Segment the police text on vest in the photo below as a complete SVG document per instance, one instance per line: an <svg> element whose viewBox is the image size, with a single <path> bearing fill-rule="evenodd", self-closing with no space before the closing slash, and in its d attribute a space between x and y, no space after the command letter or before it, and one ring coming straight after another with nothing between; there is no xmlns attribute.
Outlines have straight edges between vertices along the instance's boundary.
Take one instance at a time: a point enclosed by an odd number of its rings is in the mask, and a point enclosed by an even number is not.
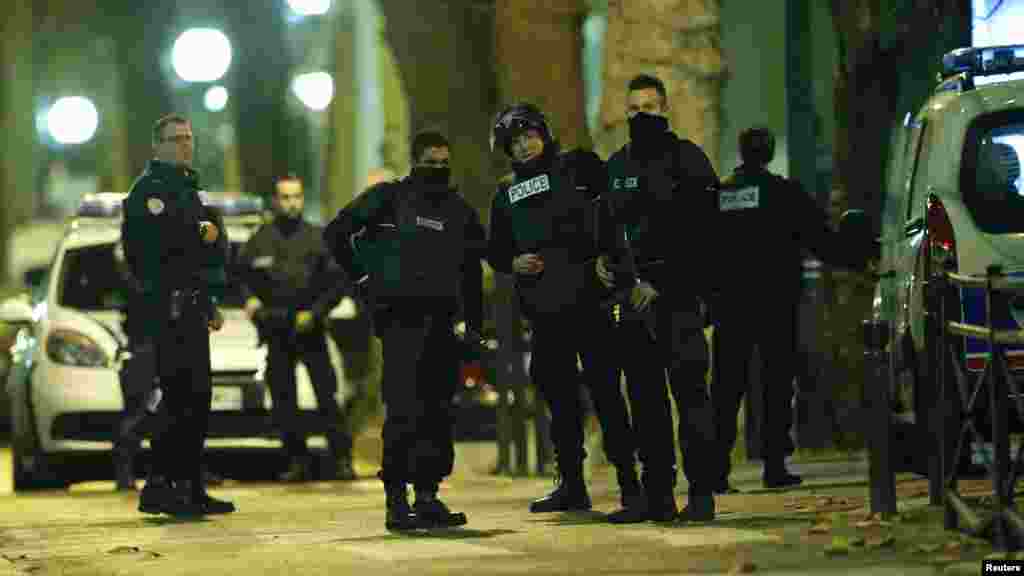
<svg viewBox="0 0 1024 576"><path fill-rule="evenodd" d="M720 192L719 199L719 207L720 211L729 211L749 209L759 207L759 188L755 186L753 187L747 187L736 190L725 190Z"/></svg>
<svg viewBox="0 0 1024 576"><path fill-rule="evenodd" d="M550 190L550 184L548 174L542 174L510 187L508 191L510 203L515 203L525 198Z"/></svg>

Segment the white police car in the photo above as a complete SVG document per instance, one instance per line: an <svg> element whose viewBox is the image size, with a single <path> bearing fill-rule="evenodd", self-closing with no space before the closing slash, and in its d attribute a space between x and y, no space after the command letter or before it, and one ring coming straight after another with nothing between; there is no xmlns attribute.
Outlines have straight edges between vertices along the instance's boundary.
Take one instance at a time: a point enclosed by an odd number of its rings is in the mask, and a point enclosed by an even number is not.
<svg viewBox="0 0 1024 576"><path fill-rule="evenodd" d="M91 478L89 461L106 462L102 473L112 478L112 440L124 407L117 371L124 357L126 341L120 324L125 291L119 217L122 194L87 195L54 252L47 276L30 295L0 303L0 320L21 326L12 351L12 366L6 385L11 407L14 489L19 490L40 486L65 486L76 480ZM226 321L221 331L211 334L213 393L208 449L280 448L270 416L271 398L263 380L266 346L258 346L256 330L244 314L237 286L231 283L222 309ZM221 209L233 257L263 219L262 203L256 198L204 195L204 201ZM298 366L298 405L303 412L315 413L316 401L306 369ZM338 351L332 342L329 346L343 395L345 388ZM323 446L323 437L312 427L310 445ZM301 419L316 427L319 417ZM344 306L338 306L331 315L345 314Z"/></svg>
<svg viewBox="0 0 1024 576"><path fill-rule="evenodd" d="M1024 152L1024 80L992 77L1024 71L1024 45L960 49L944 55L939 87L915 116L909 115L895 136L883 216L883 267L891 271L892 277L880 283L875 296L874 317L892 322L892 340L899 395L907 415L919 423L936 390L932 379L922 380L928 356L925 322L927 305L923 289L926 271L945 267L968 275L983 275L989 265L1001 265L1009 274L1024 275L1024 195L1020 175L1020 159ZM952 319L983 325L986 315L984 294L979 290L965 289L953 295ZM986 342L971 338L963 339L963 364L971 373L983 370L989 357ZM1024 306L1015 305L1006 310L995 310L997 326L1019 328L1024 320ZM1011 371L1024 370L1024 348L1018 347L1007 353Z"/></svg>

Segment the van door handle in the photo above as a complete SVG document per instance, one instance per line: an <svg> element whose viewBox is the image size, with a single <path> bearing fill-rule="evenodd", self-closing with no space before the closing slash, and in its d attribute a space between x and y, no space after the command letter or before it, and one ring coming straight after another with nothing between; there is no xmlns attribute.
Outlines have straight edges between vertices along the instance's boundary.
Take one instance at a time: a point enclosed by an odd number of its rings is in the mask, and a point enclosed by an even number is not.
<svg viewBox="0 0 1024 576"><path fill-rule="evenodd" d="M905 228L905 236L908 238L913 236L923 231L925 227L925 221L924 217L918 217L906 223Z"/></svg>

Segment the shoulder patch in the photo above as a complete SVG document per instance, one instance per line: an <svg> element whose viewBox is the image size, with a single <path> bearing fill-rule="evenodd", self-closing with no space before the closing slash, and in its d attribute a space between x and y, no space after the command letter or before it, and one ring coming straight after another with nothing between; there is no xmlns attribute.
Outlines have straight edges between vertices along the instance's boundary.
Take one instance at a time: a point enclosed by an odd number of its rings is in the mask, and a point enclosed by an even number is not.
<svg viewBox="0 0 1024 576"><path fill-rule="evenodd" d="M510 203L515 203L528 197L550 190L550 182L547 174L541 174L525 181L515 184L508 189L508 194Z"/></svg>
<svg viewBox="0 0 1024 576"><path fill-rule="evenodd" d="M737 189L728 189L720 191L719 196L719 211L723 212L750 209L759 207L759 186L749 186Z"/></svg>
<svg viewBox="0 0 1024 576"><path fill-rule="evenodd" d="M423 227L437 231L444 231L445 227L445 222L440 220L428 218L420 216L416 216L416 221L418 226Z"/></svg>
<svg viewBox="0 0 1024 576"><path fill-rule="evenodd" d="M151 214L156 215L162 214L165 208L164 202L159 198L155 197L151 197L146 200L146 204L147 208Z"/></svg>

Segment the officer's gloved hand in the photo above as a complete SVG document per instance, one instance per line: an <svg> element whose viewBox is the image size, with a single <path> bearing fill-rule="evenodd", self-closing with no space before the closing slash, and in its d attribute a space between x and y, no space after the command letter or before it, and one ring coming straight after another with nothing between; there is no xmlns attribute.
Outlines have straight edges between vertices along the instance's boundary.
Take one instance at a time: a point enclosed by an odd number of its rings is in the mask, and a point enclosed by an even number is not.
<svg viewBox="0 0 1024 576"><path fill-rule="evenodd" d="M247 316L252 321L257 311L262 308L262 303L260 299L254 296L247 299L244 306L244 310Z"/></svg>
<svg viewBox="0 0 1024 576"><path fill-rule="evenodd" d="M615 285L613 272L608 268L606 256L602 255L598 257L596 264L596 273L601 284L607 289L612 289Z"/></svg>
<svg viewBox="0 0 1024 576"><path fill-rule="evenodd" d="M315 318L312 312L308 310L299 310L295 317L295 327L298 332L303 333L312 330L315 324Z"/></svg>
<svg viewBox="0 0 1024 576"><path fill-rule="evenodd" d="M655 300L659 296L659 292L648 282L644 281L640 281L633 288L631 292L631 304L635 310L642 312L648 308Z"/></svg>
<svg viewBox="0 0 1024 576"><path fill-rule="evenodd" d="M224 318L219 308L215 306L212 309L212 313L211 317L208 322L208 326L211 331L219 331L223 327L224 323Z"/></svg>
<svg viewBox="0 0 1024 576"><path fill-rule="evenodd" d="M203 241L208 244L212 244L216 242L219 236L219 229L213 222L207 221L202 221L200 224L200 235Z"/></svg>

